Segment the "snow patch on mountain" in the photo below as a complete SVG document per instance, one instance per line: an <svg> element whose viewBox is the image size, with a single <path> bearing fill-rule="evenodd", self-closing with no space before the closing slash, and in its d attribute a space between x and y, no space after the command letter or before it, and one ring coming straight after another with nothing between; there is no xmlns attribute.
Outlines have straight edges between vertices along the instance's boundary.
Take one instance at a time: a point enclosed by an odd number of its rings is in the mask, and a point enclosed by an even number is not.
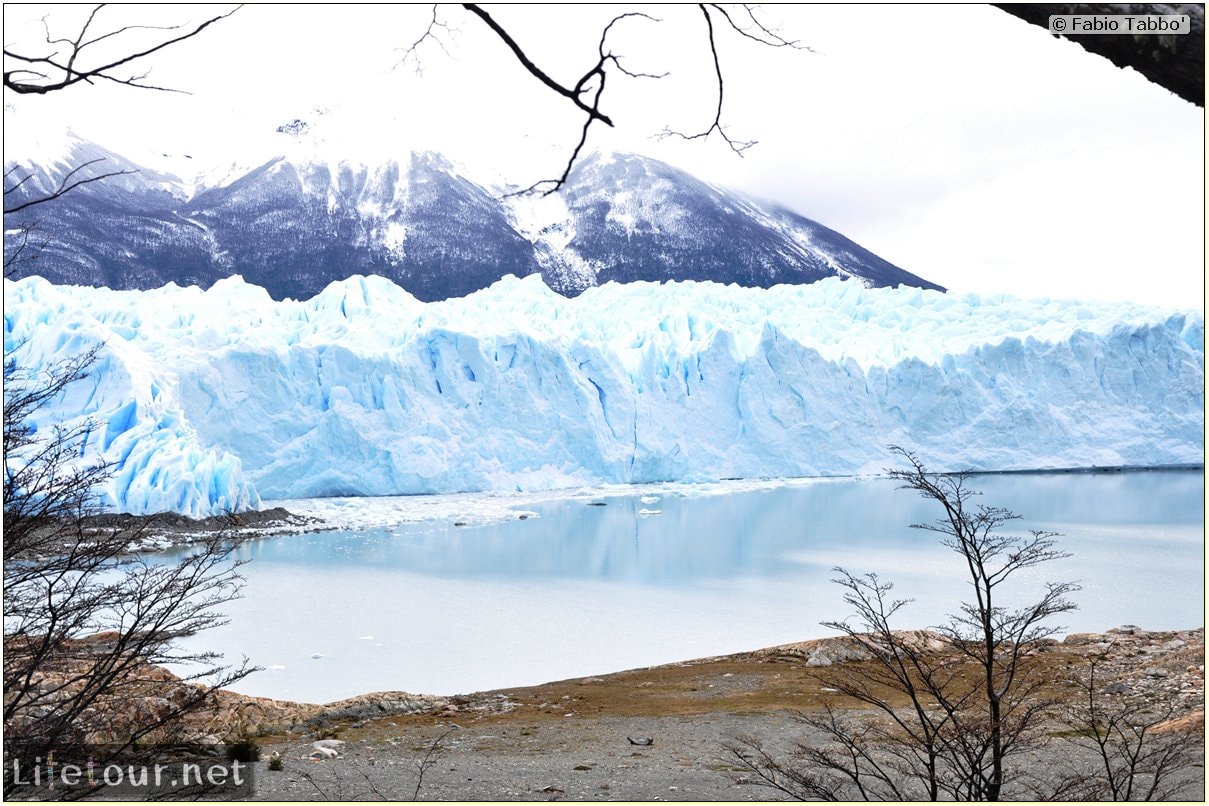
<svg viewBox="0 0 1209 806"><path fill-rule="evenodd" d="M386 251L396 262L402 260L405 256L404 247L407 235L407 228L405 224L396 220L390 220L373 232L378 241Z"/></svg>
<svg viewBox="0 0 1209 806"><path fill-rule="evenodd" d="M5 127L5 185L6 207L30 199L50 196L78 182L76 193L94 193L100 185L96 177L102 177L107 193L140 195L154 207L165 204L166 200L183 201L188 195L183 183L177 176L136 164L126 157L109 151L80 137L70 130L57 133L23 131L17 126Z"/></svg>
<svg viewBox="0 0 1209 806"><path fill-rule="evenodd" d="M576 204L581 207L603 206L607 210L604 222L615 227L628 237L640 231L654 234L683 233L687 212L676 200L677 186L666 177L652 171L649 161L631 159L611 154L594 154L577 172L576 183L589 189L577 195Z"/></svg>
<svg viewBox="0 0 1209 806"><path fill-rule="evenodd" d="M248 143L244 164L208 172L189 154L142 154L145 165L177 164L180 176L158 172L75 137L28 150L39 156L12 176L31 175L7 199L14 204L52 192L70 167L94 160L87 170L120 174L82 187L53 205L18 215L22 223L40 222L47 241L36 270L22 264L14 276L37 272L56 282L125 288L153 288L168 282L207 286L237 270L278 299L312 297L330 282L356 274L384 275L427 301L461 296L486 287L503 276L541 273L553 289L570 296L603 282L698 280L766 287L779 283L808 283L830 276L856 276L869 286L938 287L887 262L818 223L699 181L672 166L634 155L591 154L577 163L560 192L549 196L515 195L471 179L463 167L434 152L411 150L401 143L378 153L347 153L347 140L320 109L315 120L297 118L261 141Z"/></svg>
<svg viewBox="0 0 1209 806"><path fill-rule="evenodd" d="M799 224L795 226L793 222L784 216L775 216L757 208L752 212L770 228L780 233L799 250L799 254L806 255L813 254L823 261L825 265L839 277L846 279L854 278L869 287L869 281L859 278L847 269L844 262L840 260L815 238L812 230Z"/></svg>
<svg viewBox="0 0 1209 806"><path fill-rule="evenodd" d="M94 422L82 459L105 456L118 471L105 493L107 506L138 513L169 509L197 516L247 507L269 498L545 489L592 484L849 474L881 471L891 443L911 446L933 468L994 470L1112 465L1163 465L1203 463L1204 395L1203 315L1118 304L951 295L915 289L871 289L840 279L763 290L696 282L608 284L567 300L533 277L503 280L467 297L426 304L382 277L355 277L332 284L311 300L274 302L263 289L231 277L206 290L171 286L144 292L54 286L38 278L6 283L5 347L21 365L39 369L100 342L103 356L93 375L39 414L39 424Z"/></svg>
<svg viewBox="0 0 1209 806"><path fill-rule="evenodd" d="M559 288L581 290L596 284L598 266L583 258L571 245L576 236L575 217L568 207L563 194L528 194L505 196L512 226L535 247L535 257L548 284Z"/></svg>
<svg viewBox="0 0 1209 806"><path fill-rule="evenodd" d="M25 125L16 125L16 120L7 120L10 111L6 110L6 125L4 129L4 148L6 156L5 167L17 164L68 171L77 166L73 161L74 154L89 143L71 130L40 130L36 127Z"/></svg>

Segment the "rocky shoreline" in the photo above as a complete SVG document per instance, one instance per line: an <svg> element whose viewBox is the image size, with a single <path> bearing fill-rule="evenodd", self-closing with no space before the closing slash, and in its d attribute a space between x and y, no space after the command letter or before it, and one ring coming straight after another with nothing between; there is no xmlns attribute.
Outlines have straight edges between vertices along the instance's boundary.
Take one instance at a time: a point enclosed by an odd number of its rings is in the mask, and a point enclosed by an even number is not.
<svg viewBox="0 0 1209 806"><path fill-rule="evenodd" d="M218 745L237 736L253 736L263 752L257 767L257 800L410 799L422 783L422 799L554 800L559 799L766 800L776 793L757 787L726 757L725 744L739 736L756 736L773 747L786 748L802 734L792 714L833 705L836 697L813 676L823 666L834 672L864 661L861 651L846 636L795 643L736 654L526 687L449 696L380 691L326 704L288 702L221 691L188 719L189 729L202 744ZM1099 658L1097 688L1106 697L1170 704L1172 716L1153 731L1204 735L1204 629L1154 632L1127 625L1098 634L1082 633L1043 644L1036 652L1053 676L1052 689L1074 700L1081 694L1074 681L1089 658ZM918 630L908 634L923 649L936 642L935 634ZM1189 787L1203 791L1203 769L1198 769Z"/></svg>
<svg viewBox="0 0 1209 806"><path fill-rule="evenodd" d="M1102 657L1099 670L1107 694L1154 697L1176 702L1182 717L1204 710L1204 629L1152 632L1129 624L1101 633L1079 633L1043 645L1043 652L1073 660ZM506 692L492 691L458 695L433 695L394 691L368 693L325 704L304 703L218 691L205 721L216 733L235 723L258 735L302 736L323 733L333 725L360 726L369 721L388 717L422 715L452 718L465 714L480 715L507 712L514 705ZM760 664L793 664L811 668L862 661L866 657L848 637L835 637L782 645L738 654L691 660L647 669L652 670L689 669L727 663ZM569 681L585 685L639 673L641 669ZM923 630L911 632L925 649L930 642L939 647L938 636Z"/></svg>
<svg viewBox="0 0 1209 806"><path fill-rule="evenodd" d="M280 506L262 510L252 510L197 519L171 512L150 515L108 514L93 515L84 519L83 529L97 532L129 535L130 550L135 552L162 551L210 540L219 539L238 541L289 534L298 534L325 530L331 527L319 519L294 514Z"/></svg>
<svg viewBox="0 0 1209 806"><path fill-rule="evenodd" d="M850 640L842 637L802 642L737 654L521 688L433 698L390 692L366 695L323 706L308 706L232 696L228 704L241 714L255 713L269 733L260 740L266 754L276 756L279 772L260 762L257 799L411 798L425 754L435 747L440 758L422 776L422 799L584 800L765 800L777 794L757 786L726 756L725 745L742 735L759 737L773 748L786 748L803 735L791 712L823 707L836 701L812 674L825 665L840 670L863 659ZM1172 716L1154 730L1204 735L1204 629L1152 632L1126 625L1100 634L1077 634L1043 645L1038 652L1054 675L1053 689L1074 700L1080 693L1074 681L1089 657L1099 658L1098 687L1105 696L1171 703ZM1195 799L1203 795L1203 769L1196 769L1186 794ZM926 646L936 635L918 630L910 634Z"/></svg>
<svg viewBox="0 0 1209 806"><path fill-rule="evenodd" d="M217 690L185 718L175 737L222 754L224 745L252 741L262 752L256 767L256 800L428 799L483 800L765 800L777 794L754 783L726 748L740 737L754 737L775 752L787 752L796 742L811 740L793 714L862 707L823 684L817 674L858 674L867 657L850 638L842 636L528 687L445 696L380 691L325 704L296 703ZM1030 652L1047 681L1045 694L1061 707L1087 695L1078 683L1090 659L1097 659L1096 694L1117 703L1159 703L1166 716L1150 732L1179 734L1204 741L1204 629L1154 632L1127 625L1101 633L1080 633L1040 644ZM159 667L146 668L141 699L129 702L131 718L144 718L199 690ZM1180 795L1195 800L1204 796L1203 766L1185 772ZM937 634L920 630L901 634L922 652L943 651ZM1049 729L1060 738L1062 722Z"/></svg>

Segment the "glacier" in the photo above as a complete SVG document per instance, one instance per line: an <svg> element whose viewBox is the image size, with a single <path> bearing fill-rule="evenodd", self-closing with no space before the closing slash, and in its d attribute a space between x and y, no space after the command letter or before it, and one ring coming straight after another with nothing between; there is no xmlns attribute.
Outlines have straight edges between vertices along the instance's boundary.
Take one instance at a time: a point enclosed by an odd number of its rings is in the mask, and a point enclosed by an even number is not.
<svg viewBox="0 0 1209 806"><path fill-rule="evenodd" d="M104 456L117 470L102 494L106 508L138 514L173 511L196 517L258 507L261 500L499 490L540 490L582 485L877 473L893 462L886 445L909 446L934 470L995 470L1203 464L1204 455L1204 315L1197 310L1173 311L1130 304L947 293L903 287L875 289L841 278L761 289L696 282L605 284L568 300L533 276L505 279L466 297L423 303L385 278L358 276L335 282L310 300L273 301L265 290L232 276L204 289L171 285L144 292L56 285L37 277L5 282L5 347L7 356L36 371L100 343L95 371L37 414L36 427L90 422L80 461Z"/></svg>

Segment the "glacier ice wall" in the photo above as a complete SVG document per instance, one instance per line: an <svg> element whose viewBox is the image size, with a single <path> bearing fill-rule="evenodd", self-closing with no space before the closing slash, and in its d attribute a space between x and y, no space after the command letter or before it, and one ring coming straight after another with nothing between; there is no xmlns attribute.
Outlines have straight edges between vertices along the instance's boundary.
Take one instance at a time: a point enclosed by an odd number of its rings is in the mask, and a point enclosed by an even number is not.
<svg viewBox="0 0 1209 806"><path fill-rule="evenodd" d="M109 507L139 513L172 510L197 516L258 505L259 499L548 488L582 484L880 472L891 461L886 444L910 446L933 468L988 470L1204 462L1204 318L1198 311L1173 312L1132 305L946 294L914 289L871 289L840 279L763 290L704 283L605 285L566 300L533 278L505 280L465 298L424 304L383 278L357 277L335 283L311 300L274 302L263 290L232 277L204 290L171 286L145 292L54 286L36 277L5 285L5 347L25 366L38 367L102 342L97 371L40 415L46 423L90 417L95 422L86 450L116 461L118 470L106 494Z"/></svg>

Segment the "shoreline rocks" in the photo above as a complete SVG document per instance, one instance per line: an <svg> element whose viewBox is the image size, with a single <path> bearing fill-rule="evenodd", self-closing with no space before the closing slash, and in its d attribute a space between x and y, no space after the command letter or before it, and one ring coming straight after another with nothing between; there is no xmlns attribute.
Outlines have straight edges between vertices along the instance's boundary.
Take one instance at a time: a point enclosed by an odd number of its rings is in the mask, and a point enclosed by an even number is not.
<svg viewBox="0 0 1209 806"><path fill-rule="evenodd" d="M1056 684L1076 686L1078 677L1093 660L1096 666L1097 689L1104 695L1161 701L1171 706L1171 717L1164 729L1187 730L1204 725L1204 629L1148 632L1132 626L1097 633L1075 633L1060 641L1046 641L1038 651L1069 656L1069 678L1054 678ZM394 716L428 715L437 718L471 718L508 711L521 690L511 688L508 693L489 691L460 696L429 695L398 691L383 691L364 694L324 704L303 703L247 695L225 690L212 691L200 707L186 714L182 732L197 742L211 737L315 735L316 740L331 724L343 722L362 724ZM869 659L869 654L847 635L776 646L722 657L707 658L652 668L697 667L720 662L765 664L788 663L804 667L840 666ZM141 676L143 690L128 703L130 720L145 712L156 713L187 695L196 696L202 689L159 667L149 666ZM912 646L926 652L943 652L946 646L937 633L919 629L900 633ZM597 687L634 674L635 670L585 678ZM106 641L107 635L83 637L82 642Z"/></svg>
<svg viewBox="0 0 1209 806"><path fill-rule="evenodd" d="M97 534L129 535L129 550L133 552L153 552L166 550L216 538L243 540L319 531L329 527L319 519L294 514L279 506L269 509L254 510L196 519L176 513L166 512L153 515L138 515L107 513L88 516L84 521L85 532Z"/></svg>

